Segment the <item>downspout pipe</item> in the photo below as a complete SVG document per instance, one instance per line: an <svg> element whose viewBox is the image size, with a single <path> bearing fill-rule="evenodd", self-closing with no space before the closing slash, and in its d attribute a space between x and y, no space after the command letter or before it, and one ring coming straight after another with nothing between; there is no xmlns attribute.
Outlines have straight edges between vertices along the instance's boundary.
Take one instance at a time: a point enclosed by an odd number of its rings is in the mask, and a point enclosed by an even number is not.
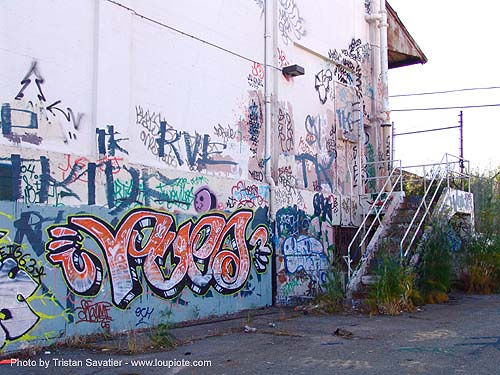
<svg viewBox="0 0 500 375"><path fill-rule="evenodd" d="M272 108L271 104L272 96L272 81L273 43L272 35L273 25L273 19L272 0L265 0L264 16L265 18L264 41L265 54L264 59L265 69L264 92L265 117L264 121L265 131L265 154L264 158L265 168L265 180L269 187L269 214L272 220L275 218L273 203L274 193L276 186L271 174L271 141L272 133L271 129L272 121Z"/></svg>
<svg viewBox="0 0 500 375"><path fill-rule="evenodd" d="M387 174L389 174L392 166L391 157L386 151L391 149L391 134L390 130L391 128L389 104L388 81L388 40L387 36L388 32L388 26L386 4L386 0L380 0L380 9L379 13L381 16L381 20L379 24L380 34L380 50L381 72L382 94L382 98L381 121L385 159L390 158L386 160Z"/></svg>
<svg viewBox="0 0 500 375"><path fill-rule="evenodd" d="M385 0L379 0L379 9L378 13L370 14L365 15L365 19L370 25L374 25L379 28L380 40L379 38L380 43L378 51L378 55L374 58L379 61L374 61L375 65L380 69L375 69L374 75L378 80L378 74L380 74L382 89L382 97L381 99L382 107L377 115L378 119L381 120L384 125L389 123L389 118L388 114L389 110L388 95L388 43L387 34L388 26L386 4ZM377 83L375 79L374 84ZM377 64L380 61L380 65Z"/></svg>
<svg viewBox="0 0 500 375"><path fill-rule="evenodd" d="M372 80L373 92L372 111L374 118L370 120L370 125L374 126L374 136L372 140L375 150L375 155L379 154L377 151L379 148L379 130L378 126L380 119L380 107L379 103L380 99L378 96L379 90L377 89L378 85L381 67L380 46L380 36L378 32L378 24L381 20L381 16L377 11L365 15L365 19L370 28L370 42L372 53L371 52ZM380 182L375 179L375 189L378 189ZM374 9L378 9L378 4L374 4ZM379 170L375 164L376 171Z"/></svg>
<svg viewBox="0 0 500 375"><path fill-rule="evenodd" d="M386 4L386 0L381 0L379 13L381 18L378 26L380 30L380 50L381 72L382 94L382 111L381 115L382 125L390 125L389 120L388 86L388 41L387 37L388 27Z"/></svg>
<svg viewBox="0 0 500 375"><path fill-rule="evenodd" d="M391 137L390 128L391 126L389 114L388 89L388 41L387 34L388 28L386 4L386 0L379 0L378 5L378 12L371 14L365 16L365 20L369 23L371 27L376 26L379 30L379 48L375 49L377 53L373 55L373 60L374 67L372 77L375 88L376 87L379 75L382 88L381 97L379 99L381 107L378 106L377 100L374 100L375 106L374 111L379 128L376 130L382 132L382 138L381 142L383 147L384 152L392 146L386 144L391 141ZM385 160L388 174L391 167L391 160ZM376 136L376 149L379 149L378 140Z"/></svg>
<svg viewBox="0 0 500 375"><path fill-rule="evenodd" d="M372 48L372 84L374 88L373 112L375 116L377 120L379 116L379 109L377 97L378 91L377 89L380 72L381 59L380 52L380 44L375 31L381 18L380 14L372 14L364 16L370 27L370 44Z"/></svg>
<svg viewBox="0 0 500 375"><path fill-rule="evenodd" d="M94 0L94 13L93 36L93 44L92 89L92 113L91 117L92 121L92 127L90 132L91 136L90 152L89 153L92 158L99 159L99 154L97 144L96 133L98 126L98 118L97 114L98 108L98 89L99 67L99 47L100 25L101 18L100 11L101 4L99 0Z"/></svg>
<svg viewBox="0 0 500 375"><path fill-rule="evenodd" d="M269 226L273 225L276 226L276 219L274 199L276 186L271 174L271 167L272 163L271 154L271 139L272 133L271 129L272 123L272 88L276 81L272 79L275 72L272 68L273 62L273 54L276 49L276 39L273 38L274 32L273 18L276 13L276 2L273 0L265 0L264 11L265 22L264 29L264 47L265 51L264 58L265 71L264 84L264 100L265 112L264 116L265 138L264 167L265 165L265 179L266 183L269 187L269 201L268 208ZM275 243L272 259L271 273L272 283L272 305L276 305L277 285L277 261L276 257L277 251L277 243ZM275 226L272 231L276 242L277 240L274 234L277 233Z"/></svg>

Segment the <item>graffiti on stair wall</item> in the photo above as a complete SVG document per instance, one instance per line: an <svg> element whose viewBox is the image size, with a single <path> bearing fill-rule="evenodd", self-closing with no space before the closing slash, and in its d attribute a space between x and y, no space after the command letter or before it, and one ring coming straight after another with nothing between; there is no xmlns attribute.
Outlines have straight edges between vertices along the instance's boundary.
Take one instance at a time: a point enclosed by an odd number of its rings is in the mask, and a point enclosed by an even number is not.
<svg viewBox="0 0 500 375"><path fill-rule="evenodd" d="M473 197L472 193L467 192L459 190L452 189L448 195L448 199L446 204L456 212L464 214L469 214L469 215L473 214L474 209L473 206Z"/></svg>

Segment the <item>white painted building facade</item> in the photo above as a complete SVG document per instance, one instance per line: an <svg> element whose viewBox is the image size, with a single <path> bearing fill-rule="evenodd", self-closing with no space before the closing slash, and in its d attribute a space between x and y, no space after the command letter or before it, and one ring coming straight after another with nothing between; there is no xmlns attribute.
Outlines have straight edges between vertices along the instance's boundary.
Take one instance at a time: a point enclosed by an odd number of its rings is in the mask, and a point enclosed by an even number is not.
<svg viewBox="0 0 500 375"><path fill-rule="evenodd" d="M310 295L321 287L335 254L335 232L360 225L362 210L378 187L365 179L383 172L387 166L367 163L390 159L388 133L380 125L388 123L386 75L388 58L380 51L385 21L378 1L346 0L226 0L170 2L125 0L31 1L2 2L0 40L0 99L1 103L0 170L0 231L4 250L0 255L0 288L13 291L0 299L0 307L15 313L0 319L0 347L9 350L23 346L101 330L121 331L161 322L161 311L171 311L172 321L187 320L279 303L293 303L293 297ZM282 68L298 64L306 73L295 77L283 75ZM14 278L7 276L15 268L20 270Z"/></svg>

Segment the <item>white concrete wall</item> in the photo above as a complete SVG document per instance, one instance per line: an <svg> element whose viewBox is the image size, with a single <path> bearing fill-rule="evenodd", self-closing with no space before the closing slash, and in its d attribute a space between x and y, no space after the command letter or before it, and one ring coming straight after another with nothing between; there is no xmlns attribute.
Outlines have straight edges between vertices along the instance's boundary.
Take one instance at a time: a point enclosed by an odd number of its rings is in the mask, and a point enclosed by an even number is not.
<svg viewBox="0 0 500 375"><path fill-rule="evenodd" d="M0 231L4 245L22 246L22 255L33 261L32 268L23 267L23 281L29 285L20 306L11 298L0 298L0 309L17 307L25 312L5 324L0 320L0 347L8 350L78 333L132 329L138 324L158 324L163 310L173 311L172 320L186 320L272 304L272 277L278 277L277 302L285 303L320 290L332 261L335 226L353 227L360 224L359 197L364 162L378 157L377 129L372 102L379 84L372 82L368 24L364 20L365 2L285 0L269 1L273 25L271 41L273 53L272 77L268 77L272 96L271 159L265 161L264 84L264 0L228 0L168 2L160 0L3 1L0 5L0 102L2 106L0 145ZM123 233L136 213L144 219L171 217L171 244L165 248L146 240L148 253L129 237L129 249L121 260L112 259L101 240L77 225L76 213L110 228L111 234ZM206 223L215 232L224 223L229 241L216 241L205 233L203 250L196 245L201 238L183 231L189 223ZM162 260L171 273L158 276L148 257L163 249ZM306 75L286 79L279 69L293 63L305 67ZM5 252L0 254L0 279L20 257ZM277 188L271 191L264 178L266 162L270 163ZM75 251L79 260L66 263L55 255ZM80 284L73 279L75 267L81 273L83 265L88 266ZM165 284L173 284L174 270L185 272L171 291ZM276 253L277 276L272 274L271 247ZM58 242L58 233L71 233L67 242ZM191 244L187 253L178 241L188 238ZM103 273L101 282L92 276L91 268ZM137 271L141 278L139 285L129 280ZM151 311L147 323L139 311ZM130 292L120 300L118 290ZM113 269L128 270L114 276ZM160 150L160 140L164 140L164 155ZM152 230L160 230L153 219Z"/></svg>

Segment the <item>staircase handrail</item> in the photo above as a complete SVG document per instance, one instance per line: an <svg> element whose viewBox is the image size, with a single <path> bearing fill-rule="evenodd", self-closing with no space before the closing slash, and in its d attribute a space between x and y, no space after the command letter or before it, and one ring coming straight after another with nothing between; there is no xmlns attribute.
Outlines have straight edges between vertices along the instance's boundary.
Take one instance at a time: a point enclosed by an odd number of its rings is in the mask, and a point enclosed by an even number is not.
<svg viewBox="0 0 500 375"><path fill-rule="evenodd" d="M462 166L464 162L467 162L469 171L470 165L468 160L446 153L445 153L439 163L429 164L433 166L438 166L437 170L433 171L431 175L432 177L431 181L426 189L419 205L413 217L400 242L400 257L402 258L407 256L424 222L426 217L430 215L430 211L440 188L445 178L447 179L447 187L450 188L450 183L449 178L452 172L450 174L450 165L458 163ZM425 210L408 245L403 254L404 243L412 229L413 226L423 207L425 207ZM426 200L429 195L435 181L438 176L441 176L434 192L428 204ZM470 190L470 173L457 172L461 175L463 175L469 179L469 192ZM416 165L410 167L424 167L430 165ZM445 173L441 175L442 167L445 166ZM459 161L450 161L449 158L455 158ZM423 179L427 178L424 174Z"/></svg>
<svg viewBox="0 0 500 375"><path fill-rule="evenodd" d="M351 263L352 263L351 254L351 248L362 231L366 231L357 248L362 248L363 245L377 220L380 225L381 223L380 216L387 202L394 192L396 187L399 185L401 191L403 192L401 159L391 162L399 162L399 168L392 168L391 172L387 177L375 200L374 200L355 234L348 246L347 255L343 257L346 262L348 267L348 278L350 282L352 274ZM375 217L367 230L365 230L365 226L367 220L370 214L374 210L375 212ZM400 172L396 180L389 191L386 191L387 186L396 172ZM377 204L380 200L383 194L386 194L381 206L377 208Z"/></svg>

